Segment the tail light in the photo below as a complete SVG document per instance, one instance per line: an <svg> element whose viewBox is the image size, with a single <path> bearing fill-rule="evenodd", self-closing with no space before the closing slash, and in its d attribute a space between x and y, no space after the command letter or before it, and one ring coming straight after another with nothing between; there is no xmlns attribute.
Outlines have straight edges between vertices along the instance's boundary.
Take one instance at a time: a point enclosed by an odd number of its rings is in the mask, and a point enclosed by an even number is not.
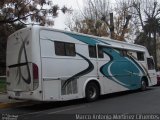
<svg viewBox="0 0 160 120"><path fill-rule="evenodd" d="M38 75L38 66L37 65L33 63L33 78L34 80L38 80L39 76Z"/></svg>
<svg viewBox="0 0 160 120"><path fill-rule="evenodd" d="M39 75L38 66L37 65L33 63L32 68L33 66L33 88L34 90L38 88L39 82Z"/></svg>

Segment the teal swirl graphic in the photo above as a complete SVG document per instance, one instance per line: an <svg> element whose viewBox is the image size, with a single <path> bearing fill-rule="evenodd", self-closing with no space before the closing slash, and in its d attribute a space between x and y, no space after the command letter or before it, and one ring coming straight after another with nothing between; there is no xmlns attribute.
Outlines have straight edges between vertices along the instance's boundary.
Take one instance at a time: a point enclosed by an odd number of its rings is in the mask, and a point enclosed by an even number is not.
<svg viewBox="0 0 160 120"><path fill-rule="evenodd" d="M145 72L142 67L137 61L128 56L122 56L118 50L110 47L103 47L103 52L110 57L110 60L105 64L101 66L100 71L104 76L110 80L111 80L129 89L136 89L140 87L141 78L144 74L145 76ZM89 45L95 46L99 44L100 43L106 44L107 46L110 45L107 41L108 40L104 41L103 39L90 37L91 36L85 36L69 33L63 33L73 38Z"/></svg>
<svg viewBox="0 0 160 120"><path fill-rule="evenodd" d="M106 77L123 86L128 88L129 89L135 89L140 87L141 75L145 73L144 72L136 62L132 60L128 57L125 57L120 54L119 51L116 50L112 48L103 48L104 53L107 54L110 58L109 62L108 62L100 68L101 73Z"/></svg>

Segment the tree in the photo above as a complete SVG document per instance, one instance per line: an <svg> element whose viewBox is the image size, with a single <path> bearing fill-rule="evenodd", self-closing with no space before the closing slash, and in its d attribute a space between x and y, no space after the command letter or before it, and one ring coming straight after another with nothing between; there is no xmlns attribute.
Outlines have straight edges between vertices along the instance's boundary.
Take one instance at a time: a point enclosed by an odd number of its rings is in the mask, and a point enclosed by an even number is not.
<svg viewBox="0 0 160 120"><path fill-rule="evenodd" d="M133 7L134 7L136 11L136 15L137 15L140 21L140 24L144 33L144 35L148 36L148 40L147 38L144 42L146 42L146 46L150 51L151 55L153 55L155 61L155 65L157 69L157 47L156 42L157 44L157 40L156 37L158 32L159 34L160 30L160 16L159 18L160 12L160 8L158 2L156 0L154 1L149 1L151 0L144 1L147 3L143 3L143 1L138 1L138 0L133 2ZM145 19L142 18L142 11L144 11ZM153 38L151 37L152 35L153 37ZM151 44L152 43L154 44ZM150 49L151 48L153 49Z"/></svg>
<svg viewBox="0 0 160 120"><path fill-rule="evenodd" d="M156 34L160 32L160 18L150 17L148 17L148 18L144 27L145 27L145 32L149 34L149 38L151 38L151 34L153 34L153 49L154 47L152 54L154 57L156 69L157 67L157 39L156 36L158 35ZM149 44L148 46L150 47Z"/></svg>
<svg viewBox="0 0 160 120"><path fill-rule="evenodd" d="M0 70L3 70L2 73L4 76L5 72L5 62L6 46L7 38L9 35L17 30L22 28L29 24L46 25L54 25L54 20L53 18L57 17L58 13L58 11L63 11L61 12L65 13L72 10L65 7L65 6L61 8L60 9L58 5L53 5L53 2L50 0L0 0L0 50L1 48L0 55ZM1 75L1 71L0 72Z"/></svg>
<svg viewBox="0 0 160 120"><path fill-rule="evenodd" d="M133 23L131 22L132 18L132 15L129 13L130 9L130 1L122 0L117 0L114 8L114 14L115 12L114 19L114 25L115 39L122 41L124 41L126 39L130 40L133 39L130 35L132 35L134 31L134 30L130 28L133 28Z"/></svg>
<svg viewBox="0 0 160 120"><path fill-rule="evenodd" d="M13 23L11 24L2 24L0 27L0 75L5 75L6 71L5 72L6 66L6 49L7 39L8 35L9 35L17 30L18 30L25 27L25 25L21 23Z"/></svg>
<svg viewBox="0 0 160 120"><path fill-rule="evenodd" d="M69 26L71 30L76 30L74 31L85 33L94 35L99 36L109 36L109 34L112 39L122 40L121 41L125 40L126 37L129 38L126 34L126 33L130 32L129 26L131 26L131 24L129 22L131 18L131 16L127 11L128 8L127 8L125 4L128 4L123 1L124 4L118 5L118 3L117 2L117 6L112 9L113 6L111 6L110 2L105 0L87 0L86 5L84 8L84 10L81 15L80 15L78 13L78 17L74 17L73 21L72 19L73 24L71 23L67 26ZM114 9L114 13L113 15L113 11ZM79 16L81 16L83 17L80 17ZM124 9L121 9L122 8Z"/></svg>
<svg viewBox="0 0 160 120"><path fill-rule="evenodd" d="M63 8L59 8L58 5L53 5L52 1L48 0L1 0L0 3L0 25L8 23L11 24L11 23L20 22L24 24L26 24L26 21L33 21L37 23L39 23L39 25L44 25L46 24L53 25L53 19L49 19L49 17L56 17L58 14L58 10L60 10L64 13L69 10L68 8L64 6Z"/></svg>
<svg viewBox="0 0 160 120"><path fill-rule="evenodd" d="M107 26L101 19L103 14L110 14L105 12L109 10L109 2L105 0L87 0L83 11L74 13L72 19L68 20L67 26L73 31L79 32L83 33L88 34L99 36L107 36L109 35L107 31L108 31L108 27Z"/></svg>
<svg viewBox="0 0 160 120"><path fill-rule="evenodd" d="M133 0L130 6L133 8L132 11L130 11L134 17L135 24L140 25L136 27L140 28L141 27L144 32L146 32L145 27L145 21L149 18L158 17L158 16L160 13L159 9L159 5L157 1L155 0Z"/></svg>

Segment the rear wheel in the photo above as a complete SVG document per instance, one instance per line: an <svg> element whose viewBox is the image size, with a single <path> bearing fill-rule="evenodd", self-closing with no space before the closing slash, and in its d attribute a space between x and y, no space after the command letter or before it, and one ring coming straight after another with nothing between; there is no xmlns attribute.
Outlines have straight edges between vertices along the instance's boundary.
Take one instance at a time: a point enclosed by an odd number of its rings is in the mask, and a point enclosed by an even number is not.
<svg viewBox="0 0 160 120"><path fill-rule="evenodd" d="M86 99L89 103L90 102L97 100L100 94L100 90L97 84L93 82L87 84L85 92L86 95Z"/></svg>
<svg viewBox="0 0 160 120"><path fill-rule="evenodd" d="M147 88L147 82L144 80L142 80L141 83L141 91L145 91Z"/></svg>

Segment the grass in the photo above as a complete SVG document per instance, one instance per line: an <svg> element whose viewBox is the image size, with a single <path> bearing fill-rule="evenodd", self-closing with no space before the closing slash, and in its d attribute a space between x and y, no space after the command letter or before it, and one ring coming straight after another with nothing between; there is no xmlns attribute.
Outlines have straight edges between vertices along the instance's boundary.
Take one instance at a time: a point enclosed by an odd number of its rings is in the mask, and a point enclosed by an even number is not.
<svg viewBox="0 0 160 120"><path fill-rule="evenodd" d="M0 92L5 92L6 90L6 79L4 78L0 78Z"/></svg>

